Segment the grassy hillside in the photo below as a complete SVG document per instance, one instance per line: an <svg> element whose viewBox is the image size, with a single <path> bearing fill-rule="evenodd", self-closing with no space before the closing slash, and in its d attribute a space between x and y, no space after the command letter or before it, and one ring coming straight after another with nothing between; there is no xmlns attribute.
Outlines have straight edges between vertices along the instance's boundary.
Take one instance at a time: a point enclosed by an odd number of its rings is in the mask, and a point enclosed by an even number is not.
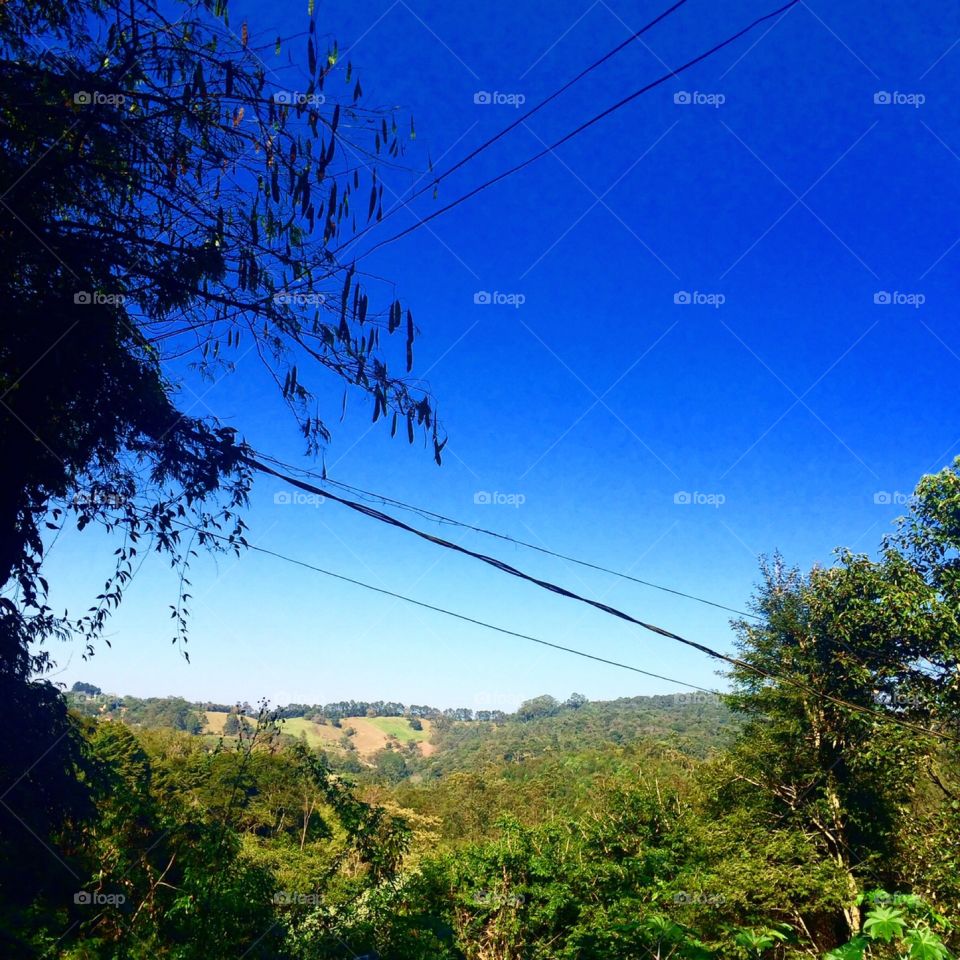
<svg viewBox="0 0 960 960"><path fill-rule="evenodd" d="M339 727L326 723L320 723L301 717L291 717L279 721L279 729L284 734L299 739L303 737L311 747L330 752L347 752L354 750L361 759L368 760L386 747L392 739L403 745L414 744L424 757L433 752L436 748L428 742L433 727L428 719L421 721L422 730L413 730L408 719L401 717L348 717L342 720ZM228 713L220 711L206 710L207 723L203 732L209 735L221 736Z"/></svg>
<svg viewBox="0 0 960 960"><path fill-rule="evenodd" d="M392 735L402 742L421 742L427 740L430 734L430 720L421 721L423 729L419 730L414 730L406 718L398 717L376 717L374 718L364 718L366 723L388 736Z"/></svg>
<svg viewBox="0 0 960 960"><path fill-rule="evenodd" d="M203 732L211 734L222 735L224 724L227 718L228 713L221 711L206 711L205 714L207 721Z"/></svg>
<svg viewBox="0 0 960 960"><path fill-rule="evenodd" d="M331 726L318 724L301 717L284 719L280 724L280 730L285 734L299 738L303 735L311 747L326 749L335 748L342 732Z"/></svg>

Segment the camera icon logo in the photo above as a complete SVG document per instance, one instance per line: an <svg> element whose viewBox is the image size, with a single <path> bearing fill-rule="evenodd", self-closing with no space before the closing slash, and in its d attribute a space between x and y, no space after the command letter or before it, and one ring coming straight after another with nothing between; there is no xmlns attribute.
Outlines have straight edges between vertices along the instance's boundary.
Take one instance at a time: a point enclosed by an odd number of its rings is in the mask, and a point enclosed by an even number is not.
<svg viewBox="0 0 960 960"><path fill-rule="evenodd" d="M79 891L74 894L73 901L75 904L82 905L89 905L92 901L91 893L87 891Z"/></svg>
<svg viewBox="0 0 960 960"><path fill-rule="evenodd" d="M885 105L892 103L892 98L890 93L886 91L876 91L873 96L873 100L874 104Z"/></svg>
<svg viewBox="0 0 960 960"><path fill-rule="evenodd" d="M277 104L288 105L293 103L293 94L289 91L278 91L274 93L273 99Z"/></svg>
<svg viewBox="0 0 960 960"><path fill-rule="evenodd" d="M476 91L473 96L473 102L476 104L483 105L490 104L492 100L491 94L487 91Z"/></svg>
<svg viewBox="0 0 960 960"><path fill-rule="evenodd" d="M80 91L75 93L73 99L75 104L82 105L89 105L92 101L92 94L86 91Z"/></svg>
<svg viewBox="0 0 960 960"><path fill-rule="evenodd" d="M292 497L290 491L277 491L274 495L274 503L277 505L287 505L292 503Z"/></svg>
<svg viewBox="0 0 960 960"><path fill-rule="evenodd" d="M483 305L490 304L492 300L491 294L487 291L476 291L473 296L473 300L474 304Z"/></svg>
<svg viewBox="0 0 960 960"><path fill-rule="evenodd" d="M874 293L873 300L874 304L881 305L886 305L891 303L891 294L886 291L878 291Z"/></svg>
<svg viewBox="0 0 960 960"><path fill-rule="evenodd" d="M893 498L890 492L884 491L879 491L874 493L874 503L878 505L889 505L893 502Z"/></svg>
<svg viewBox="0 0 960 960"><path fill-rule="evenodd" d="M690 104L692 100L691 94L687 91L679 91L674 93L673 98L673 103L680 105Z"/></svg>
<svg viewBox="0 0 960 960"><path fill-rule="evenodd" d="M686 305L691 303L691 294L687 291L679 291L674 294L673 300L674 304L681 305Z"/></svg>
<svg viewBox="0 0 960 960"><path fill-rule="evenodd" d="M690 504L692 501L691 494L686 491L679 491L674 494L673 500L675 504L684 505Z"/></svg>
<svg viewBox="0 0 960 960"><path fill-rule="evenodd" d="M74 304L81 305L88 305L92 303L92 294L85 291L74 293Z"/></svg>
<svg viewBox="0 0 960 960"><path fill-rule="evenodd" d="M491 494L487 491L477 491L474 495L474 503L480 505L489 505L492 501Z"/></svg>

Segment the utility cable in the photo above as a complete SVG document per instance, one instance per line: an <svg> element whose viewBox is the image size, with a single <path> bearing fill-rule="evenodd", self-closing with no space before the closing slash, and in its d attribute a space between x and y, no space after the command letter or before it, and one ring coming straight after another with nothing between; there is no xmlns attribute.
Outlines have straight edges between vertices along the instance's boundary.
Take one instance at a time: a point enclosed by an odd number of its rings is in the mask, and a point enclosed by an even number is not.
<svg viewBox="0 0 960 960"><path fill-rule="evenodd" d="M688 1L679 0L600 58L581 71L558 89L532 107L443 172L435 176L431 180L405 200L401 200L386 212L380 220L368 224L351 238L331 252L335 256L346 247L354 243L372 229L389 218L400 209L408 205L424 193L438 186L441 182L518 126L523 123L592 72L650 30Z"/></svg>
<svg viewBox="0 0 960 960"><path fill-rule="evenodd" d="M802 0L790 0L786 4L773 11L758 18L734 34L679 67L664 74L613 104L581 124L552 144L521 162L486 181L396 234L376 243L354 260L354 264L380 247L398 240L495 184L535 162L598 122L644 94L686 71L734 42L764 22L780 15L799 3Z"/></svg>
<svg viewBox="0 0 960 960"><path fill-rule="evenodd" d="M580 602L653 633L699 651L707 656L766 679L792 686L818 699L825 700L853 711L919 733L954 743L960 744L960 737L945 734L819 690L802 681L775 673L736 657L725 654L697 641L688 639L662 627L644 621L605 603L576 593L566 588L530 575L498 559L469 549L420 530L400 520L364 504L349 500L330 491L281 473L252 457L243 457L244 462L256 470L283 480L307 492L330 499L364 515L413 534L431 543L478 560L514 577L534 584L548 591Z"/></svg>

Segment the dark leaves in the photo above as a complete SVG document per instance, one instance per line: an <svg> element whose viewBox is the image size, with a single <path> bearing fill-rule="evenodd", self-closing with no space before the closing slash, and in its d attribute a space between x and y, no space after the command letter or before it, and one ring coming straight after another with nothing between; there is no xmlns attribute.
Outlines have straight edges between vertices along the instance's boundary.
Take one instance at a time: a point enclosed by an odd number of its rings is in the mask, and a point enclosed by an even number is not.
<svg viewBox="0 0 960 960"><path fill-rule="evenodd" d="M408 309L406 317L407 321L406 358L406 369L408 373L412 371L413 365L413 356L414 326L412 312Z"/></svg>
<svg viewBox="0 0 960 960"><path fill-rule="evenodd" d="M402 320L402 308L399 300L395 300L391 305L388 320L388 333L392 334L396 330L400 327Z"/></svg>

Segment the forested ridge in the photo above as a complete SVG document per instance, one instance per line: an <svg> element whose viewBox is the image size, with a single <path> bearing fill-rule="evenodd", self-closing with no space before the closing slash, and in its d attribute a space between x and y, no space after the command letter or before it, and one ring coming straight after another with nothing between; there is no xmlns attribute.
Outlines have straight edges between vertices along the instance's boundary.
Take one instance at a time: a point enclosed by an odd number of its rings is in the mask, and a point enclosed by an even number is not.
<svg viewBox="0 0 960 960"><path fill-rule="evenodd" d="M55 842L101 911L91 918L87 902L63 903L51 889L34 890L28 923L8 916L20 944L47 945L58 923L78 933L74 956L142 955L134 944L163 943L168 955L336 956L488 958L713 957L902 957L941 960L957 949L960 876L956 678L949 641L954 513L960 474L952 469L922 481L913 511L877 561L840 551L836 566L802 575L775 557L763 567L752 620L737 623L742 666L728 696L696 691L592 703L580 695L532 697L513 712L475 720L474 710L360 701L275 708L115 696L80 682L66 696L83 759L78 773L97 809L82 811ZM368 717L381 713L415 729L427 719L434 751L425 756L394 732L375 754L360 758L343 749L324 750L283 729L292 717L347 724L362 704ZM230 734L210 737L205 712L225 706L238 721Z"/></svg>

